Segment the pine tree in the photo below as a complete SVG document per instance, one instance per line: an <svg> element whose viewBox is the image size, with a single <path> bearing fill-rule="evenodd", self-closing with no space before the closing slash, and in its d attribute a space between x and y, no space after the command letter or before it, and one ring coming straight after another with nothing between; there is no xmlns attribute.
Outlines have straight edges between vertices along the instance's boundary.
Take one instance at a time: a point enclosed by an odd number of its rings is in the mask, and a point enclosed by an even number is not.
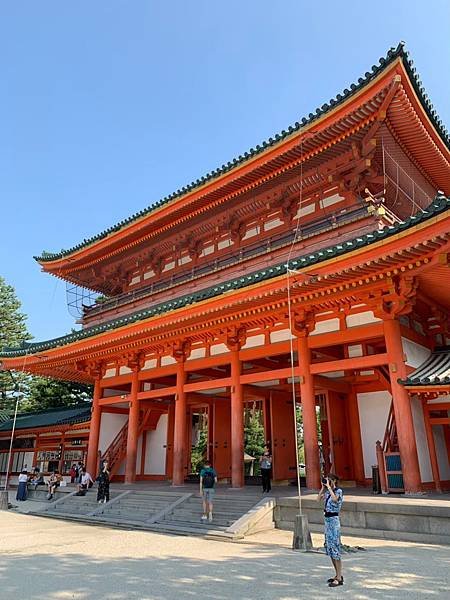
<svg viewBox="0 0 450 600"><path fill-rule="evenodd" d="M73 406L92 398L92 386L78 383L55 380L44 377L34 376L18 371L12 374L0 371L0 408L12 412L14 408L15 399L12 393L18 389L22 397L19 408L20 412L27 412L62 406ZM22 343L32 339L26 327L26 315L20 311L21 304L16 296L14 288L6 283L4 279L0 276L0 349L8 347L20 347Z"/></svg>
<svg viewBox="0 0 450 600"><path fill-rule="evenodd" d="M254 474L259 473L259 457L263 454L265 441L264 428L262 421L262 410L255 408L250 409L246 409L244 432L244 448L245 452L256 459L254 463Z"/></svg>
<svg viewBox="0 0 450 600"><path fill-rule="evenodd" d="M92 397L93 390L91 385L73 382L62 381L44 377L35 377L31 378L26 396L21 405L21 411L26 412L42 410L60 407L67 407L79 405L80 403L89 401Z"/></svg>
<svg viewBox="0 0 450 600"><path fill-rule="evenodd" d="M32 337L27 330L25 314L21 312L21 304L16 296L14 288L6 283L5 279L0 276L0 349L8 347L18 347L24 342L30 340ZM11 410L15 401L12 396L15 387L12 378L9 373L0 371L0 408ZM19 386L22 393L28 388L29 376L23 373L17 372L12 375Z"/></svg>

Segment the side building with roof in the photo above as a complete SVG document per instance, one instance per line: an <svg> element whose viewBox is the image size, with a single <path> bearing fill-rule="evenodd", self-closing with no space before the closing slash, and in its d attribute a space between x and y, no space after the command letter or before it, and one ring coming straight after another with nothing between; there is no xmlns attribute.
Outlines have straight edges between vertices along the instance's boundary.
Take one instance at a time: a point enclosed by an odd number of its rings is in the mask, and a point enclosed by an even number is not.
<svg viewBox="0 0 450 600"><path fill-rule="evenodd" d="M320 486L321 468L333 469L346 481L369 486L374 463L379 465L384 489L409 492L450 487L449 391L447 382L418 390L411 375L436 349L449 344L450 144L448 133L433 108L402 43L349 88L292 126L141 212L70 249L35 257L44 271L99 295L96 303L83 307L81 330L59 338L2 350L2 367L95 384L89 440L88 468L95 473L98 453L109 460L114 477L127 481L163 478L181 486L193 470L193 453L199 449L200 432L207 438L202 448L221 478L237 488L244 484L245 423L257 413L273 453L273 478L281 482L296 478L294 403L301 406L307 486L314 489ZM426 376L434 381L433 365Z"/></svg>
<svg viewBox="0 0 450 600"><path fill-rule="evenodd" d="M14 419L10 417L0 423L0 474L6 473L9 459L9 473L14 478L24 468L31 472L36 466L44 475L58 469L62 475L68 476L72 464L80 462L84 464L87 458L87 452L91 414L91 402L85 402L80 405L19 414L17 416L10 458L11 437L14 424Z"/></svg>

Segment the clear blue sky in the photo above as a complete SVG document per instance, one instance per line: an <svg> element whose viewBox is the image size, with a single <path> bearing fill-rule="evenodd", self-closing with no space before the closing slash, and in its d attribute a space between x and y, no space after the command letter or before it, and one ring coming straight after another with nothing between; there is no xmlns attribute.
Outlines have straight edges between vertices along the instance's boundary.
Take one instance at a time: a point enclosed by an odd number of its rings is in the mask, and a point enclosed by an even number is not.
<svg viewBox="0 0 450 600"><path fill-rule="evenodd" d="M400 40L405 40L432 101L446 124L450 126L450 2L446 0L380 0L368 3L359 1L229 0L220 2L189 0L107 0L68 2L31 0L0 3L0 274L14 286L27 314L30 331L38 341L67 333L75 322L66 309L65 283L42 273L32 257L43 250L58 251L91 236L206 173L308 114L354 81Z"/></svg>

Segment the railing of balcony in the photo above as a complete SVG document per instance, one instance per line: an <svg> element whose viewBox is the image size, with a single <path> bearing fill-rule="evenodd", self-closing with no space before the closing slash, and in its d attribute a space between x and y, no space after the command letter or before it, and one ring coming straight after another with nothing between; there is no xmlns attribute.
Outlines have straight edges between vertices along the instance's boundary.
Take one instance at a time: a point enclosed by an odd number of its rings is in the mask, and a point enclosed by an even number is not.
<svg viewBox="0 0 450 600"><path fill-rule="evenodd" d="M366 205L358 204L342 212L333 213L323 216L319 219L309 222L302 227L300 233L293 231L281 233L256 242L238 250L232 250L210 262L193 266L189 269L154 282L144 287L109 298L96 305L84 308L84 317L89 318L137 301L146 298L150 299L153 294L199 278L272 251L290 245L296 234L298 240L312 237L332 228L336 228L367 216L368 210ZM389 225L393 217L390 213L384 224Z"/></svg>

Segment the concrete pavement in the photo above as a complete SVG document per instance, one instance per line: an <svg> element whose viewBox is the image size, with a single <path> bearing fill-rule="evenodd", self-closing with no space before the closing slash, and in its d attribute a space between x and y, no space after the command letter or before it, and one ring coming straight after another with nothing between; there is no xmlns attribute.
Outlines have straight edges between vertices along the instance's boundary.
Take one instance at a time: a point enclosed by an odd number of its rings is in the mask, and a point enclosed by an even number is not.
<svg viewBox="0 0 450 600"><path fill-rule="evenodd" d="M365 600L380 598L385 600L447 598L450 581L450 548L381 540L357 541L367 547L367 551L346 555L344 559L345 587L330 590L324 582L331 572L328 559L325 555L295 553L282 545L290 542L290 533L278 531L262 534L241 545L201 539L113 529L50 520L9 512L0 512L0 532L2 559L0 563L0 596L2 600L14 600L18 598L60 600L166 600L191 598L247 600L253 599L288 600L303 598L347 598ZM354 541L347 537L344 542L355 545ZM317 544L321 538L314 536Z"/></svg>

